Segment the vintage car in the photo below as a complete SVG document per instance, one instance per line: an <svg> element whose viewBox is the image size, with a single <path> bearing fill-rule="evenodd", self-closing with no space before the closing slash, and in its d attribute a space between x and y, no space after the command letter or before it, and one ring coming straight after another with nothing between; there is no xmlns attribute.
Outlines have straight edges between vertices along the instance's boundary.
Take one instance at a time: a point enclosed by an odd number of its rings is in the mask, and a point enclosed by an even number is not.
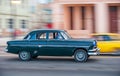
<svg viewBox="0 0 120 76"><path fill-rule="evenodd" d="M32 58L36 58L38 56L74 56L75 61L79 62L83 62L87 61L88 57L92 55L98 55L99 53L99 49L97 47L97 41L93 39L72 39L68 34L66 31L62 30L44 29L46 30L42 29L39 29L41 30L35 30L31 32L27 35L25 37L23 40L8 41L7 44L8 45L6 49L6 52L10 53L19 54L19 58L24 61L29 60Z"/></svg>
<svg viewBox="0 0 120 76"><path fill-rule="evenodd" d="M98 33L100 34L95 33L97 34L92 34L92 38L95 38L98 42L98 44L97 44L100 49L100 53L103 54L110 54L119 55L120 53L120 35L115 33Z"/></svg>

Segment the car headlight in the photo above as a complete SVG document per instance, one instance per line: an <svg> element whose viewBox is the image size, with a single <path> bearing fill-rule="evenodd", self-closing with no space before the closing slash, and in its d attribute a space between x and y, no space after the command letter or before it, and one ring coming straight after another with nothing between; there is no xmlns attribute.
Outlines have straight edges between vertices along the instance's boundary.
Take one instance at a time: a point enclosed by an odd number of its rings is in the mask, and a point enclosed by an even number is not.
<svg viewBox="0 0 120 76"><path fill-rule="evenodd" d="M96 46L97 45L97 41L94 41L93 44L93 46Z"/></svg>

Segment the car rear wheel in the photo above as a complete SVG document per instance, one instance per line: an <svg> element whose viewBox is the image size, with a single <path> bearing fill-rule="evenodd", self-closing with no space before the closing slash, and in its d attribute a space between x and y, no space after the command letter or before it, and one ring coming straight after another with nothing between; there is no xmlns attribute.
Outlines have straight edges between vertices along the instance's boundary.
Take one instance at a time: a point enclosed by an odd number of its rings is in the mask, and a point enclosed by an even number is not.
<svg viewBox="0 0 120 76"><path fill-rule="evenodd" d="M74 56L75 61L80 62L86 62L88 59L88 55L86 51L82 49L79 49L75 51Z"/></svg>
<svg viewBox="0 0 120 76"><path fill-rule="evenodd" d="M19 53L19 58L24 61L27 61L31 59L31 55L30 52L26 51L22 51L20 52Z"/></svg>

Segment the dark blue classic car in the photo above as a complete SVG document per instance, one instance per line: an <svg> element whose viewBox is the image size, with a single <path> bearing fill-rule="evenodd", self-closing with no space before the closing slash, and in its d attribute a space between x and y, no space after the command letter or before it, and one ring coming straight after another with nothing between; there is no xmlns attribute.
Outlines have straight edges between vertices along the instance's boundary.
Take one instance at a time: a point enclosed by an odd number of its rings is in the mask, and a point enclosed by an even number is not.
<svg viewBox="0 0 120 76"><path fill-rule="evenodd" d="M8 45L6 49L6 52L10 53L19 54L19 58L24 61L29 60L32 58L35 58L39 56L74 56L75 61L80 62L84 62L88 60L89 56L94 55L98 55L99 53L99 49L97 47L97 41L92 39L74 39L70 37L66 31L62 30L50 30L46 29L48 30L35 30L31 32L22 40L8 41L7 44Z"/></svg>

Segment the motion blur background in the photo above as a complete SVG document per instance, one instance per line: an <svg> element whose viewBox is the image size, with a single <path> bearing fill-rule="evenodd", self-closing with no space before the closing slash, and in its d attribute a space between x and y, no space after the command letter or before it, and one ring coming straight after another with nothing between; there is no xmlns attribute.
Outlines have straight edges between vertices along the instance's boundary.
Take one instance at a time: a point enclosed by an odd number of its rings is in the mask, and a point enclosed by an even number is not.
<svg viewBox="0 0 120 76"><path fill-rule="evenodd" d="M32 30L37 29L62 29L66 30L70 33L72 37L78 37L87 38L92 33L120 33L120 0L68 0L70 1L66 0L0 0L0 41L4 42L1 44L5 44L5 41L3 40L8 40L11 38L17 37L16 38L25 36L26 34Z"/></svg>

